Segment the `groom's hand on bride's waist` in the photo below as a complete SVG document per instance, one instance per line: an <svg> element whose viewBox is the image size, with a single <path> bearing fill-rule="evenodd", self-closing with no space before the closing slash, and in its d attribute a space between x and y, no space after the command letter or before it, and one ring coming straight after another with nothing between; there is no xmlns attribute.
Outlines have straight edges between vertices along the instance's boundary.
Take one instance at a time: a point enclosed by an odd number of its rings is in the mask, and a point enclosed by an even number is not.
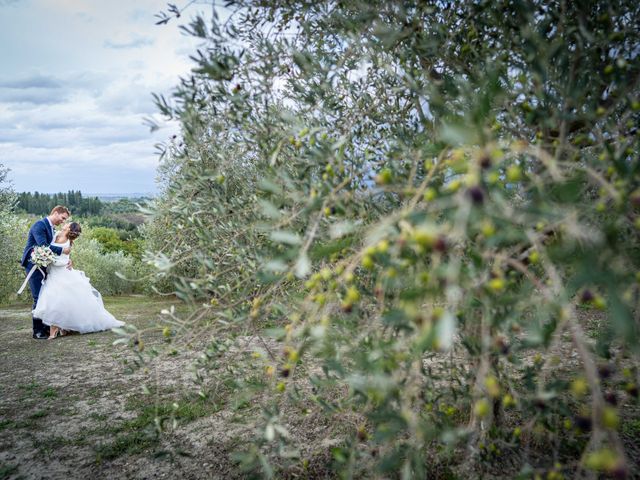
<svg viewBox="0 0 640 480"><path fill-rule="evenodd" d="M69 270L71 270L73 268L73 264L72 260L69 260L69 261L66 268Z"/></svg>

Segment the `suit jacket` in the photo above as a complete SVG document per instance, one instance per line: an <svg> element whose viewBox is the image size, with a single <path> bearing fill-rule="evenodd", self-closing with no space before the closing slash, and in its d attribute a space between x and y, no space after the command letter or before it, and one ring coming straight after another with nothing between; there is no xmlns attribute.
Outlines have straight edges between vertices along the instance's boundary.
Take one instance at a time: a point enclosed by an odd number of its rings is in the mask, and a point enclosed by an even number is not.
<svg viewBox="0 0 640 480"><path fill-rule="evenodd" d="M60 255L62 252L62 247L50 245L53 240L53 232L47 219L43 218L32 225L29 231L27 243L22 256L21 265L26 268L30 262L30 256L33 249L38 246L49 246L55 255Z"/></svg>

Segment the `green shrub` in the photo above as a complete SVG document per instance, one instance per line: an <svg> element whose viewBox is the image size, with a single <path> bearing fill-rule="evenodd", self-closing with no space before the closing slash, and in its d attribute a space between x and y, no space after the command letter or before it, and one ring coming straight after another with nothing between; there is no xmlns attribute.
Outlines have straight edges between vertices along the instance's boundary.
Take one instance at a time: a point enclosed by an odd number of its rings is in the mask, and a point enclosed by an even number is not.
<svg viewBox="0 0 640 480"><path fill-rule="evenodd" d="M128 212L87 217L80 220L83 226L96 227L105 227L114 229L127 231L131 235L135 235L138 226L144 223L144 217L141 213Z"/></svg>
<svg viewBox="0 0 640 480"><path fill-rule="evenodd" d="M6 303L18 299L16 293L25 278L25 270L20 264L21 259L29 228L31 224L30 219L6 212L0 213L0 236L3 240L3 246L0 250L0 277L2 280L0 283L0 303ZM27 287L25 291L20 298L24 300L30 295Z"/></svg>
<svg viewBox="0 0 640 480"><path fill-rule="evenodd" d="M100 245L103 252L107 253L122 252L133 257L140 258L141 254L141 246L137 239L132 237L131 232L105 227L95 227L85 230L85 236L96 240Z"/></svg>
<svg viewBox="0 0 640 480"><path fill-rule="evenodd" d="M19 241L24 237L25 239L28 228L26 220L14 214L17 197L7 179L9 170L0 165L0 235L3 245L0 249L0 291L0 304L16 299L16 293L24 279L24 270L20 263L24 245Z"/></svg>
<svg viewBox="0 0 640 480"><path fill-rule="evenodd" d="M103 253L101 245L95 240L81 237L73 244L72 257L75 269L84 271L94 287L103 295L116 295L136 293L144 290L144 286L141 282L131 281L137 279L141 272L141 265L136 259L120 251Z"/></svg>

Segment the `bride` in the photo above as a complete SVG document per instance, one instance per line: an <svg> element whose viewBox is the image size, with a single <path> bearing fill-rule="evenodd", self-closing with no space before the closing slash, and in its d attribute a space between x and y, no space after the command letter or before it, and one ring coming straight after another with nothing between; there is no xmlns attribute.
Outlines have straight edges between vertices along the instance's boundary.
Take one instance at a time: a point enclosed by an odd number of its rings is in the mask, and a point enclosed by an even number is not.
<svg viewBox="0 0 640 480"><path fill-rule="evenodd" d="M62 335L71 330L84 333L106 330L124 325L124 322L118 320L104 308L101 294L92 287L84 272L68 268L69 260L69 255L61 254L48 268L47 276L43 284L33 315L37 318L41 318L43 323L50 326L50 334L49 339ZM73 222L64 226L51 245L59 246L63 248L71 246L73 242L82 233L79 223Z"/></svg>

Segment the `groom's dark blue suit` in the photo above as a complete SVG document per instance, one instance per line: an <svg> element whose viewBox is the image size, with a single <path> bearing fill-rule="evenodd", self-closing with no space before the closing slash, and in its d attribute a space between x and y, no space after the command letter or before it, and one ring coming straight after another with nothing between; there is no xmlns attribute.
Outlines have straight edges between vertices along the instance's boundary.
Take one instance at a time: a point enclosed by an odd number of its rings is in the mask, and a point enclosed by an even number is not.
<svg viewBox="0 0 640 480"><path fill-rule="evenodd" d="M30 260L32 250L38 246L49 246L55 255L60 255L62 252L62 247L50 245L53 240L53 229L46 217L32 225L29 231L27 243L22 256L21 265L25 267L27 274L33 266ZM44 277L40 270L36 270L29 280L29 286L34 300L33 309L36 305ZM33 327L33 334L48 335L48 327L44 325L41 319L32 317Z"/></svg>

